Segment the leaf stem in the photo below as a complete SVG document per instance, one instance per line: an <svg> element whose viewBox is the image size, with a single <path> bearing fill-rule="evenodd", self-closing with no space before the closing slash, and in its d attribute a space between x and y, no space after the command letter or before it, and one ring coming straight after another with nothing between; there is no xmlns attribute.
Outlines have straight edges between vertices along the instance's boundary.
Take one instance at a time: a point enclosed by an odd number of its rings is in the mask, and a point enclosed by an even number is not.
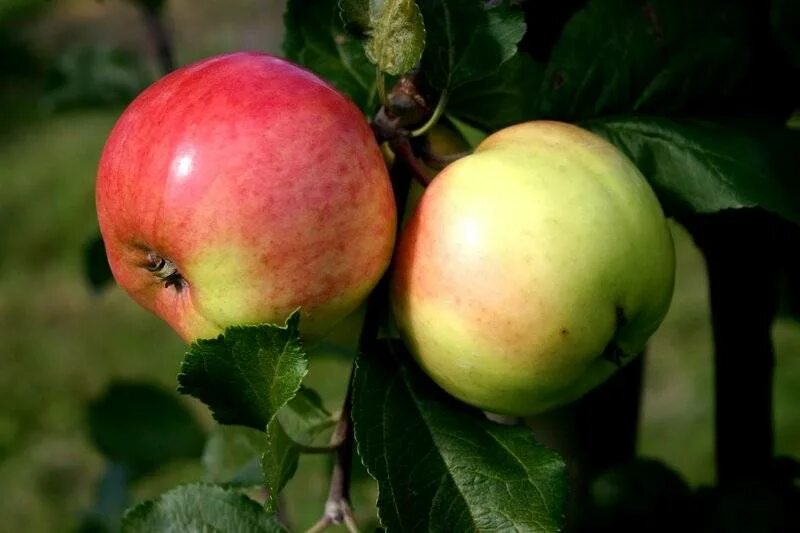
<svg viewBox="0 0 800 533"><path fill-rule="evenodd" d="M377 68L376 82L379 96L382 106L385 107L388 105L388 101L385 83L384 72Z"/></svg>
<svg viewBox="0 0 800 533"><path fill-rule="evenodd" d="M424 125L410 133L411 137L417 137L423 135L436 124L443 114L447 104L449 95L446 89L441 93L435 109L434 110L431 116Z"/></svg>

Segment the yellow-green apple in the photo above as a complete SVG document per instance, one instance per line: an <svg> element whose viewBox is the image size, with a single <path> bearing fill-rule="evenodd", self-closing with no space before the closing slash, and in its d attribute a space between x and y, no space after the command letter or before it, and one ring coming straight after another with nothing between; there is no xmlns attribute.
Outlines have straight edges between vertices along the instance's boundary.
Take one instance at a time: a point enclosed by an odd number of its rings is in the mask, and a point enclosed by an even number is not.
<svg viewBox="0 0 800 533"><path fill-rule="evenodd" d="M526 416L572 401L610 376L618 366L611 360L636 355L661 322L671 301L674 277L674 251L670 231L656 196L636 167L610 143L583 129L563 123L542 121L521 124L499 131L482 142L474 153L449 165L430 184L402 235L398 245L392 284L393 311L406 344L427 374L450 394L470 404L495 413Z"/></svg>
<svg viewBox="0 0 800 533"><path fill-rule="evenodd" d="M348 99L312 73L279 58L259 53L237 53L214 57L177 70L146 89L123 113L107 140L99 166L96 191L98 218L114 278L136 301L165 320L186 340L213 337L232 324L282 323L293 310L301 309L301 331L314 338L356 308L378 281L391 259L397 217L391 185L379 148L363 115Z"/></svg>

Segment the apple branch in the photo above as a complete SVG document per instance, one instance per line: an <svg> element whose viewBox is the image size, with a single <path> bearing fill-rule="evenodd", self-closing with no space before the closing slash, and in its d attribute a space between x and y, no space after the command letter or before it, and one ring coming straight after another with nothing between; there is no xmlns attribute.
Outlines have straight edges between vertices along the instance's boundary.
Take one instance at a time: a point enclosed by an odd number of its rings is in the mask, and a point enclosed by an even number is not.
<svg viewBox="0 0 800 533"><path fill-rule="evenodd" d="M340 443L337 447L328 495L322 518L309 529L306 533L314 533L322 531L334 524L344 524L351 533L359 532L350 505L350 497L349 492L353 437L353 433L350 413L352 404L352 371L341 415L334 432L333 440Z"/></svg>
<svg viewBox="0 0 800 533"><path fill-rule="evenodd" d="M353 448L353 433L351 412L353 388L353 367L351 373L341 414L332 438L332 443L338 443L335 448L335 459L328 494L323 515L306 533L317 533L323 531L333 524L344 524L350 533L355 533L359 531L350 506L350 477ZM359 353L370 353L377 338L381 325L387 317L390 273L386 272L383 276L367 300L365 317L358 343ZM397 212L403 213L411 179L414 173L406 158L401 158L392 165L391 174ZM406 146L409 154L414 159L408 139L404 137L395 137L392 141L399 141L401 146ZM376 130L376 138L380 134Z"/></svg>
<svg viewBox="0 0 800 533"><path fill-rule="evenodd" d="M427 186L431 179L428 171L420 161L411 143L410 138L422 135L436 123L443 113L447 100L446 92L442 93L435 109L432 112L417 85L416 75L412 74L403 77L396 83L385 99L383 105L372 119L371 125L378 143L387 142L397 158L403 161L406 171L423 186ZM424 125L412 131L411 128L425 120ZM430 158L435 159L431 153Z"/></svg>
<svg viewBox="0 0 800 533"><path fill-rule="evenodd" d="M389 143L395 155L401 159L415 180L419 182L421 185L426 186L430 184L431 178L425 168L415 155L408 137L397 137Z"/></svg>

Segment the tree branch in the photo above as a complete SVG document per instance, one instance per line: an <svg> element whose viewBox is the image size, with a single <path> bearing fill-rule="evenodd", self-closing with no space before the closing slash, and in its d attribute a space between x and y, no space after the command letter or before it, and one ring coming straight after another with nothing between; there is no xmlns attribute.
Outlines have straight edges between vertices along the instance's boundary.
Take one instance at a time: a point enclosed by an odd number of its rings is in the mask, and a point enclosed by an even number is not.
<svg viewBox="0 0 800 533"><path fill-rule="evenodd" d="M152 7L139 3L144 20L150 34L162 74L166 74L174 70L175 66L171 37L162 17L162 12L161 8Z"/></svg>
<svg viewBox="0 0 800 533"><path fill-rule="evenodd" d="M404 164L415 180L419 182L421 185L426 186L430 184L432 178L430 177L429 172L420 162L414 153L410 142L407 137L397 137L390 142L390 146L397 157L401 159Z"/></svg>

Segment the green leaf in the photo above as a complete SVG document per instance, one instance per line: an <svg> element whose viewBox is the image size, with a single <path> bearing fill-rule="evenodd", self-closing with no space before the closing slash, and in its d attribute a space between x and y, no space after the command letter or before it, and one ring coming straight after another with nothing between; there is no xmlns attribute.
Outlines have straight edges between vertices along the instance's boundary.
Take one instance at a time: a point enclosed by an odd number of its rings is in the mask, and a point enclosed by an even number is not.
<svg viewBox="0 0 800 533"><path fill-rule="evenodd" d="M266 445L266 433L245 426L217 425L208 438L202 458L206 481L236 486L251 487L260 485L264 482L260 464L260 457L264 452Z"/></svg>
<svg viewBox="0 0 800 533"><path fill-rule="evenodd" d="M425 28L420 10L415 0L370 0L370 28L365 46L367 57L383 71L393 75L401 75L411 70L419 61L425 47Z"/></svg>
<svg viewBox="0 0 800 533"><path fill-rule="evenodd" d="M575 120L631 111L671 111L685 108L691 104L703 110L730 95L747 72L751 55L747 11L740 3L717 0L698 2L691 0L650 0L643 5L629 0L591 0L585 8L574 15L566 25L551 57L537 106L539 115L566 120Z"/></svg>
<svg viewBox="0 0 800 533"><path fill-rule="evenodd" d="M333 84L336 88L350 97L368 116L375 112L379 104L376 80L376 68L366 57L362 43L356 38L348 34L339 13L337 0L289 0L284 14L285 34L283 45L284 55L290 60L306 67Z"/></svg>
<svg viewBox="0 0 800 533"><path fill-rule="evenodd" d="M515 124L536 118L535 102L543 79L544 67L526 54L519 53L503 64L498 71L480 80L462 85L451 93L447 108L449 114L488 131L494 131Z"/></svg>
<svg viewBox="0 0 800 533"><path fill-rule="evenodd" d="M110 460L125 466L134 478L141 477L174 460L200 457L206 436L193 416L174 393L148 383L116 382L110 385L103 395L92 402L88 408L88 423L90 436L96 448Z"/></svg>
<svg viewBox="0 0 800 533"><path fill-rule="evenodd" d="M106 287L114 279L107 259L104 243L100 235L96 235L87 242L84 248L84 271L86 278L90 285L95 291L99 291Z"/></svg>
<svg viewBox="0 0 800 533"><path fill-rule="evenodd" d="M781 125L770 125L751 123L727 126L706 122L646 117L623 118L588 121L582 125L605 137L630 157L653 186L668 213L678 216L688 213L716 212L724 209L759 206L794 221L800 221L800 183L796 180L797 170L800 166L800 133L784 129Z"/></svg>
<svg viewBox="0 0 800 533"><path fill-rule="evenodd" d="M313 390L302 386L298 393L278 414L277 418L286 433L292 441L302 446L311 447L328 445L333 431L337 424L338 418L330 413L323 405L320 396Z"/></svg>
<svg viewBox="0 0 800 533"><path fill-rule="evenodd" d="M296 471L299 458L299 451L297 447L287 435L276 417L270 423L267 429L267 445L266 450L261 457L261 466L268 492L268 497L265 505L268 511L273 513L277 511L277 496Z"/></svg>
<svg viewBox="0 0 800 533"><path fill-rule="evenodd" d="M287 531L276 519L265 512L258 503L235 491L208 484L190 484L175 488L157 498L138 505L129 510L124 516L121 531L125 533L172 533L210 531L235 531L259 533L275 533Z"/></svg>
<svg viewBox="0 0 800 533"><path fill-rule="evenodd" d="M298 331L299 313L295 311L283 327L272 325L228 327L218 338L195 341L187 353L178 377L180 393L193 395L208 405L217 421L223 424L243 425L264 431L280 409L296 394L308 369L306 355L302 347Z"/></svg>
<svg viewBox="0 0 800 533"><path fill-rule="evenodd" d="M336 420L322 405L321 399L317 393L302 386L297 395L282 408L268 426L267 435L267 447L261 458L261 465L264 478L269 491L269 497L266 503L268 511L276 511L277 498L275 497L292 477L296 471L301 450L300 446L320 446L329 444L332 431L336 424Z"/></svg>
<svg viewBox="0 0 800 533"><path fill-rule="evenodd" d="M502 64L514 55L525 31L525 22L521 10L509 1L492 2L455 0L419 0L427 33L427 41L422 59L422 71L432 86L440 90L451 90L461 85L487 76L497 71Z"/></svg>
<svg viewBox="0 0 800 533"><path fill-rule="evenodd" d="M354 385L353 422L358 451L368 471L379 483L378 509L382 525L389 531L520 531L555 532L562 528L566 496L565 464L557 455L536 442L529 428L505 426L490 422L478 411L467 407L448 396L421 374L398 343L386 342L370 353L358 355Z"/></svg>
<svg viewBox="0 0 800 533"><path fill-rule="evenodd" d="M300 312L294 312L284 327L270 325L229 327L217 339L201 340L193 343L181 368L179 378L180 392L193 395L208 405L219 423L247 426L264 432L261 459L261 468L270 496L266 507L271 511L275 510L274 503L280 491L296 470L298 451L278 423L276 415L297 393L308 370L308 363L301 345L298 328Z"/></svg>

